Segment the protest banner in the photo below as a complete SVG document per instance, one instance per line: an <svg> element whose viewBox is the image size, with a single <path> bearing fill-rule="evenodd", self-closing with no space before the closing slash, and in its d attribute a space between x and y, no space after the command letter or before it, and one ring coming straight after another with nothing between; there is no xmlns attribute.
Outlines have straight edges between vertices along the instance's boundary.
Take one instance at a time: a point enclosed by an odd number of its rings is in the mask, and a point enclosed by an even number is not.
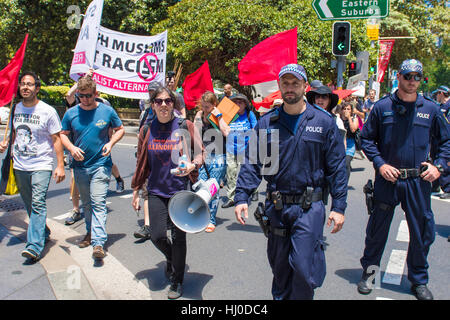
<svg viewBox="0 0 450 320"><path fill-rule="evenodd" d="M93 67L94 59L96 48L96 43L98 35L103 8L103 0L95 0L91 2L86 11L81 29L78 38L76 46L74 50L74 54L70 71L70 77L76 81Z"/></svg>
<svg viewBox="0 0 450 320"><path fill-rule="evenodd" d="M148 86L150 82L157 82L163 85L165 83L166 65L167 39L167 31L154 36L143 36L127 34L100 27L93 66L94 70L93 78L96 82L98 91L116 96L137 99L148 99Z"/></svg>

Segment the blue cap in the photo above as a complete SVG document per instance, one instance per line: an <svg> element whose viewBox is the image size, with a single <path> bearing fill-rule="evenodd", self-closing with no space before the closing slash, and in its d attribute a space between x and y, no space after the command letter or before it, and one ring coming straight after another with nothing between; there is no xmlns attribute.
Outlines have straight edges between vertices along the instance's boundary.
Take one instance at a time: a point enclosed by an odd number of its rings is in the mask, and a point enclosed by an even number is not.
<svg viewBox="0 0 450 320"><path fill-rule="evenodd" d="M410 59L403 61L399 69L399 73L403 75L406 74L413 72L417 72L418 74L423 75L423 68L422 64L419 60L413 59Z"/></svg>
<svg viewBox="0 0 450 320"><path fill-rule="evenodd" d="M296 64L289 64L287 65L282 67L279 73L279 78L286 74L290 74L294 75L297 79L306 81L307 83L307 77L305 68L303 66Z"/></svg>

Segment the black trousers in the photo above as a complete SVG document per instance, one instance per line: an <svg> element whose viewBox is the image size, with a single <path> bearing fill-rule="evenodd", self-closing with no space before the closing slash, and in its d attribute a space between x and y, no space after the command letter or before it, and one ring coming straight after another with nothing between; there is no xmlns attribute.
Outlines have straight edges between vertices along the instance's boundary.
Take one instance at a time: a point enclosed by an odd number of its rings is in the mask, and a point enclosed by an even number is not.
<svg viewBox="0 0 450 320"><path fill-rule="evenodd" d="M186 233L175 226L170 219L168 212L168 203L170 199L149 194L148 199L150 226L150 238L153 243L165 256L168 264L172 266L173 282L176 283L183 283L187 249L186 242ZM171 230L171 240L167 236L167 230Z"/></svg>

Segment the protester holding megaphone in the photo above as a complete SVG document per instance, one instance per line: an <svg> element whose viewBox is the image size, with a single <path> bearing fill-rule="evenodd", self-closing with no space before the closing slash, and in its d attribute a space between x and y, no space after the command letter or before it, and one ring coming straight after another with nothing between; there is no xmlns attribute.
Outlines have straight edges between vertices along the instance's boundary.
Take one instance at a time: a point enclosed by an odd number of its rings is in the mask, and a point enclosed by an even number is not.
<svg viewBox="0 0 450 320"><path fill-rule="evenodd" d="M182 286L184 275L186 256L186 233L175 226L169 218L168 209L169 200L179 191L187 190L190 183L195 182L198 175L198 170L204 162L204 149L200 135L191 121L175 117L174 110L178 102L172 91L165 87L160 87L152 93L150 99L156 114L154 119L140 129L138 144L136 169L132 180L133 196L132 205L135 210L139 210L139 190L148 180L148 203L150 222L150 238L153 243L164 255L167 261L165 273L171 284L168 294L169 299L179 298L182 294ZM172 174L171 169L179 168L180 172ZM170 228L171 234L171 241L167 236L167 232ZM194 155L191 159L192 150ZM185 159L181 160L185 154Z"/></svg>

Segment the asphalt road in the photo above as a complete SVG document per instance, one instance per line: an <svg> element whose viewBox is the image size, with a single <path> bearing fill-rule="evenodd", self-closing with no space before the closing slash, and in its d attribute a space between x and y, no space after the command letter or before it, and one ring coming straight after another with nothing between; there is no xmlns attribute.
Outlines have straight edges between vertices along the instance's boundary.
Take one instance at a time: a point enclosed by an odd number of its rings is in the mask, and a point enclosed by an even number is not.
<svg viewBox="0 0 450 320"><path fill-rule="evenodd" d="M272 299L271 292L272 275L266 256L266 241L251 213L247 225L242 226L235 220L233 208L225 209L220 208L217 215L218 225L214 233L188 234L187 266L184 284L184 293L182 299L257 300ZM379 299L414 300L407 277L407 268L404 260L408 245L404 227L404 215L399 206L396 210L381 265L381 277L377 278L377 284L381 286L367 296L360 295L356 290L356 285L362 272L359 261L363 251L366 225L368 219L362 187L369 178L373 178L373 168L367 160L353 160L352 165L354 170L351 175L345 224L343 230L336 234L330 234L331 228L325 227L324 235L328 244L326 252L327 274L323 286L316 290L315 299L372 300ZM134 238L133 233L143 222L143 213L138 217L131 207L131 178L135 168L135 151L136 137L125 136L113 150L113 160L118 166L125 181L126 191L120 194L115 192L115 179L111 180L107 201L109 210L107 225L109 239L106 245L107 252L115 257L152 291L152 299L166 299L168 284L164 276L164 257L148 240L143 242ZM429 259L430 288L436 299L450 300L450 276L449 256L450 244L446 239L450 233L450 218L449 201L432 199L432 207L435 215L436 229L436 239L430 250ZM60 184L51 183L48 194L48 217L64 224L64 216L72 209L69 194L70 172L66 170L67 179ZM80 233L80 238L85 232L85 226L82 220L69 227ZM264 183L259 188L261 200L264 196ZM249 212L253 212L256 202L250 205ZM220 195L226 195L223 188Z"/></svg>

